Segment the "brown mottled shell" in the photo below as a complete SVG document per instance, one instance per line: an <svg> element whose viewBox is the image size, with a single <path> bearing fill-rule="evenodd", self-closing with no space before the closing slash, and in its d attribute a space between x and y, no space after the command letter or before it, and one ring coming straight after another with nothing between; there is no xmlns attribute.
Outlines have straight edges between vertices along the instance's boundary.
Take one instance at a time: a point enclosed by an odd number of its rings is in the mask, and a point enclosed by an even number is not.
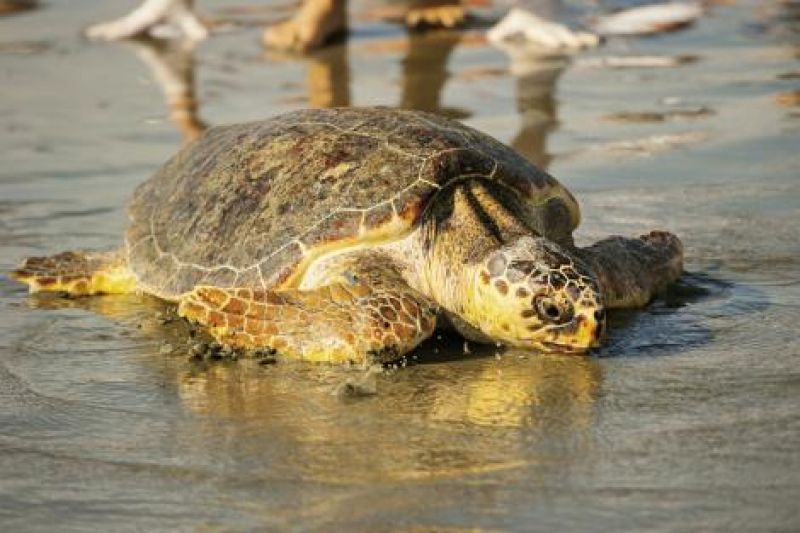
<svg viewBox="0 0 800 533"><path fill-rule="evenodd" d="M553 178L493 138L461 124L428 113L384 108L301 110L258 122L211 128L193 143L182 149L135 192L129 210L131 222L126 237L129 262L144 289L170 300L200 284L227 287L268 287L292 283L293 275L322 251L364 242L379 243L398 238L413 230L428 202L448 182L467 176L481 176L501 182L540 206L553 198L566 216L559 217L557 233L569 234L579 222L578 206L571 194Z"/></svg>

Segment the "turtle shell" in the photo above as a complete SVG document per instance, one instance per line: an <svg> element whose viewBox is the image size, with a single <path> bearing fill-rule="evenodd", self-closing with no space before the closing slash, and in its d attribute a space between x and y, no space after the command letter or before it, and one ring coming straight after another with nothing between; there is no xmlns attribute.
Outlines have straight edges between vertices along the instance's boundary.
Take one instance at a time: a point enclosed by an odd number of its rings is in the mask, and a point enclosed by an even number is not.
<svg viewBox="0 0 800 533"><path fill-rule="evenodd" d="M346 246L381 243L404 237L416 227L427 204L446 183L465 177L483 177L503 183L538 206L554 199L564 215L552 231L569 235L579 221L578 206L571 194L552 177L540 170L511 149L487 135L453 121L424 112L383 108L345 108L290 112L264 121L211 128L176 155L135 191L129 208L130 222L125 239L129 263L144 290L170 300L200 284L224 287L268 287L296 285L303 270L320 254Z"/></svg>

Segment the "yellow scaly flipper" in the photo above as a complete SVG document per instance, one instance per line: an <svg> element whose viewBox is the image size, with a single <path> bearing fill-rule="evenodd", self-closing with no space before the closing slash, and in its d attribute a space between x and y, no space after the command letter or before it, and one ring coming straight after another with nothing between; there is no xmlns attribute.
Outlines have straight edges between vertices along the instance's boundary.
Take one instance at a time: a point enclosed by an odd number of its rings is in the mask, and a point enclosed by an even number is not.
<svg viewBox="0 0 800 533"><path fill-rule="evenodd" d="M29 257L20 266L9 274L12 278L28 285L31 293L42 292L63 292L73 296L85 296L99 294L119 294L132 292L136 286L136 279L128 268L123 254L118 250L108 252L95 252L69 251L46 257Z"/></svg>

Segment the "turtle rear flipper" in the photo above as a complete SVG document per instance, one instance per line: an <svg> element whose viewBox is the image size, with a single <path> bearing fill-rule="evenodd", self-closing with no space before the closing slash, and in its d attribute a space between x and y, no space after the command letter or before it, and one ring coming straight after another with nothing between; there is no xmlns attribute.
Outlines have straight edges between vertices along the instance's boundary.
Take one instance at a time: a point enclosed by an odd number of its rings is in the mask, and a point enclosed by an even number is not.
<svg viewBox="0 0 800 533"><path fill-rule="evenodd" d="M74 296L85 296L99 294L117 294L130 292L135 288L136 282L135 278L128 268L121 251L116 250L111 252L95 252L69 251L46 257L31 257L25 260L22 265L9 274L12 278L28 285L31 293L42 292L62 292Z"/></svg>

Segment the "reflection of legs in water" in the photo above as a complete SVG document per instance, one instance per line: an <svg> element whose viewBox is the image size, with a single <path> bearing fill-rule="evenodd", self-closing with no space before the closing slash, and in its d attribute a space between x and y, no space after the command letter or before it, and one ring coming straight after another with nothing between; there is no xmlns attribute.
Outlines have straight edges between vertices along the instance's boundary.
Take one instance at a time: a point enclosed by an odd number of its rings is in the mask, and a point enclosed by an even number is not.
<svg viewBox="0 0 800 533"><path fill-rule="evenodd" d="M321 46L347 28L346 0L303 0L303 4L295 16L289 20L269 27L264 31L263 40L265 47L303 51ZM454 27L464 20L466 12L458 0L408 0L408 7L403 18L409 27L432 26Z"/></svg>
<svg viewBox="0 0 800 533"><path fill-rule="evenodd" d="M562 59L542 59L537 62L528 62L523 66L517 65L511 68L517 78L517 105L522 123L521 129L512 141L511 145L529 160L541 168L546 169L551 161L551 157L546 148L548 134L557 122L557 108L554 96L556 83L567 63Z"/></svg>
<svg viewBox="0 0 800 533"><path fill-rule="evenodd" d="M317 52L308 58L308 71L307 75L310 107L318 108L345 107L350 105L350 71L347 53L347 46L343 44L327 48Z"/></svg>
<svg viewBox="0 0 800 533"><path fill-rule="evenodd" d="M541 168L547 168L552 158L547 151L547 136L557 123L557 106L554 96L556 82L569 63L569 56L544 55L539 44L512 41L505 43L495 43L508 54L510 61L510 70L517 80L517 106L522 124L519 132L511 142L512 146L529 160ZM561 20L566 14L563 4L555 0L529 0L526 4L533 12L547 20ZM566 37L556 33L548 36L557 41ZM569 41L561 41L558 46L569 48Z"/></svg>
<svg viewBox="0 0 800 533"><path fill-rule="evenodd" d="M94 25L87 29L86 33L89 38L105 40L115 40L128 38L147 33L155 27L161 25L165 25L177 28L188 38L194 40L203 40L209 32L193 12L192 8L193 0L144 0L139 6L127 15L108 22Z"/></svg>
<svg viewBox="0 0 800 533"><path fill-rule="evenodd" d="M465 118L469 113L455 109L444 110L440 108L439 101L443 87L449 77L447 70L447 60L452 50L458 43L461 36L459 32L442 30L441 31L421 33L415 32L410 33L408 53L402 62L403 70L403 84L399 107L435 112L456 118ZM350 71L347 46L342 44L323 49L308 56L307 82L309 94L308 100L311 107L320 108L351 106L350 83Z"/></svg>
<svg viewBox="0 0 800 533"><path fill-rule="evenodd" d="M402 62L403 70L403 84L399 107L441 113L454 118L465 118L469 114L459 110L444 110L440 108L439 101L442 90L448 78L447 63L450 53L460 41L461 33L456 31L441 30L425 32L409 32L409 46L406 56ZM341 44L318 51L308 57L308 79L309 102L311 107L323 108L349 106L351 102L350 87L350 72L347 45Z"/></svg>
<svg viewBox="0 0 800 533"><path fill-rule="evenodd" d="M439 103L442 89L448 78L447 63L450 53L458 43L461 36L457 31L443 31L421 33L415 32L409 33L409 48L406 56L402 62L403 70L403 84L400 107L434 112L440 112Z"/></svg>
<svg viewBox="0 0 800 533"><path fill-rule="evenodd" d="M195 96L194 79L194 55L191 43L176 41L164 41L149 39L130 40L138 57L149 67L153 77L163 91L170 113L170 117L182 134L185 141L190 141L197 137L208 126L197 116L197 101Z"/></svg>

